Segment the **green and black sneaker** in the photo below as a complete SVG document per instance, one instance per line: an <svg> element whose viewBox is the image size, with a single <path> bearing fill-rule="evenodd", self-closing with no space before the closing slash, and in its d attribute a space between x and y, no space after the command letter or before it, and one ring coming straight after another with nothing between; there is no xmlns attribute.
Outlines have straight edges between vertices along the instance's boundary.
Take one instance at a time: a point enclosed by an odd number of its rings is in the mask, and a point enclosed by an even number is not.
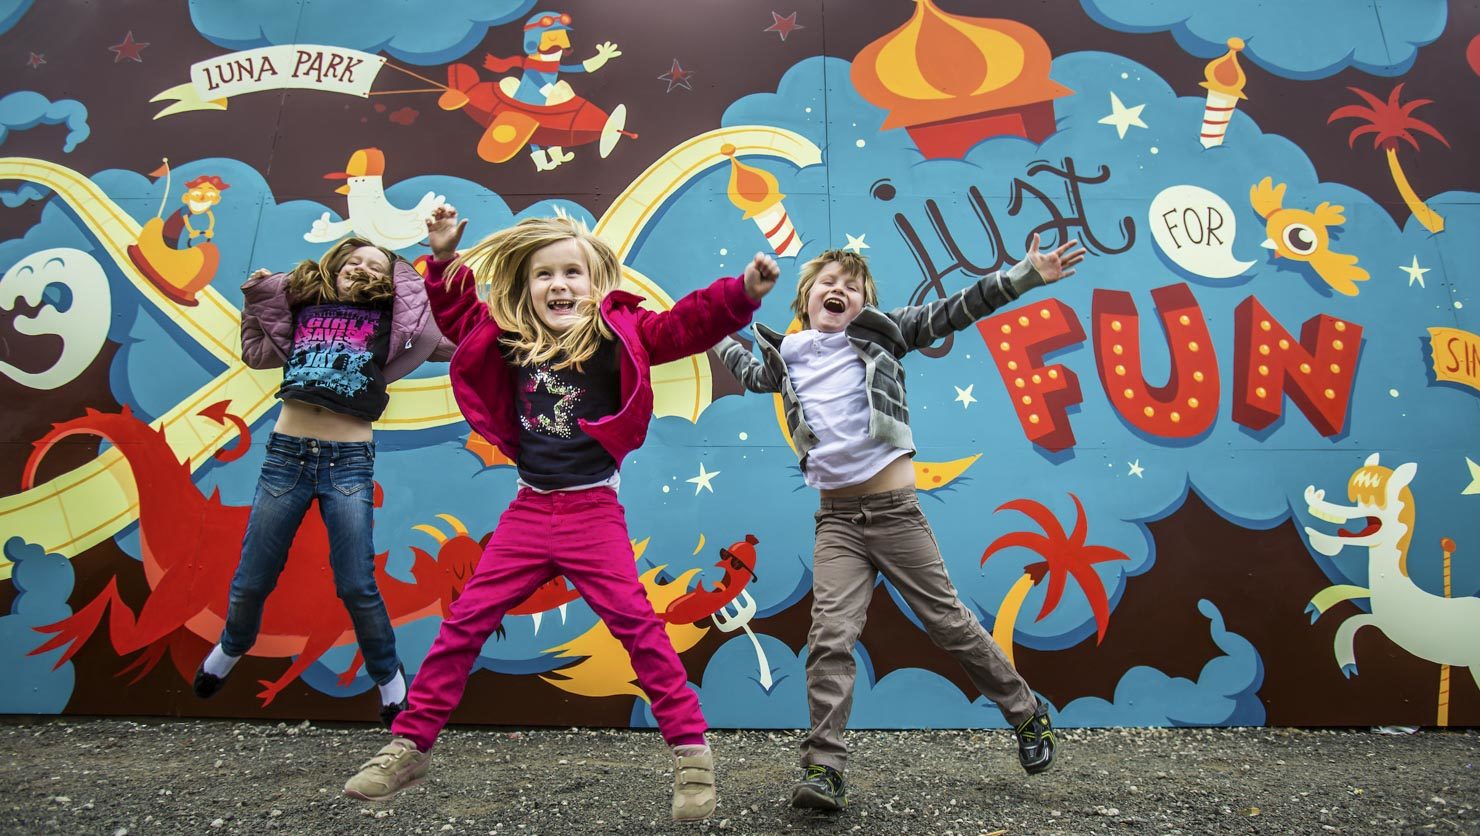
<svg viewBox="0 0 1480 836"><path fill-rule="evenodd" d="M1015 729L1019 752L1020 763L1028 774L1037 774L1048 769L1054 758L1056 740L1047 706L1040 698L1034 715Z"/></svg>
<svg viewBox="0 0 1480 836"><path fill-rule="evenodd" d="M803 778L794 787L792 798L792 806L796 808L829 811L837 811L846 807L847 795L843 775L834 768L822 765L809 765L804 768Z"/></svg>

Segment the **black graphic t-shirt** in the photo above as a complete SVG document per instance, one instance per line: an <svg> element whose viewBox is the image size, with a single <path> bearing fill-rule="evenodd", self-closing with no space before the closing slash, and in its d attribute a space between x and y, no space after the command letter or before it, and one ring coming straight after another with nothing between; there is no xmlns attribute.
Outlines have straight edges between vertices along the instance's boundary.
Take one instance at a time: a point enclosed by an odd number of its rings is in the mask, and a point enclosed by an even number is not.
<svg viewBox="0 0 1480 836"><path fill-rule="evenodd" d="M595 421L617 412L621 405L617 346L607 340L579 372L572 366L555 372L551 363L514 367L515 407L520 426L518 471L521 479L538 490L551 491L604 481L616 473L617 463L600 443L585 433L578 424L579 420Z"/></svg>
<svg viewBox="0 0 1480 836"><path fill-rule="evenodd" d="M382 369L388 359L389 339L389 307L340 303L304 305L295 312L292 349L284 368L284 381L278 393L278 398L296 400L369 421L378 420L389 401Z"/></svg>

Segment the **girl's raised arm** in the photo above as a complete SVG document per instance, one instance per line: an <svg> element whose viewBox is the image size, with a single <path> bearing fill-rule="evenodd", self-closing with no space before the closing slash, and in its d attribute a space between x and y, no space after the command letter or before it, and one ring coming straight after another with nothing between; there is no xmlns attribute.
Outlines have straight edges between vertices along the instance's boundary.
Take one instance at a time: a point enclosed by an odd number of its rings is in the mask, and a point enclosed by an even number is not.
<svg viewBox="0 0 1480 836"><path fill-rule="evenodd" d="M759 253L747 267L743 277L719 279L707 287L692 292L679 299L671 310L658 313L641 310L637 328L654 366L708 350L725 337L749 324L762 299L774 285L780 271L773 259Z"/></svg>
<svg viewBox="0 0 1480 836"><path fill-rule="evenodd" d="M291 349L292 327L292 313L286 294L287 274L260 269L253 273L241 287L244 302L241 314L241 332L242 358L248 367L256 369L276 368L284 364Z"/></svg>
<svg viewBox="0 0 1480 836"><path fill-rule="evenodd" d="M477 297L471 270L462 265L450 276L445 273L456 257L457 249L468 220L458 220L455 208L448 204L436 208L427 222L428 242L432 250L432 259L428 262L425 283L434 318L443 336L454 344L461 343L468 333L487 315L487 311Z"/></svg>

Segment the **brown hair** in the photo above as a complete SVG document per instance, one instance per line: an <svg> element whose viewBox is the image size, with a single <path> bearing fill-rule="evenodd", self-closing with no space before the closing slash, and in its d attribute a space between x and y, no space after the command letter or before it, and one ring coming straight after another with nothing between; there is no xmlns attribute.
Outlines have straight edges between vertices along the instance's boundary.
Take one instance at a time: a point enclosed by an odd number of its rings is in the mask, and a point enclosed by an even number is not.
<svg viewBox="0 0 1480 836"><path fill-rule="evenodd" d="M399 257L393 252L362 238L352 237L339 242L326 251L318 261L304 260L297 265L288 276L287 294L290 305L297 306L330 302L377 304L391 300L394 294L394 272ZM383 276L365 271L357 271L349 289L344 292L339 291L337 279L339 271L357 249L368 246L377 249L386 257L389 268L388 274ZM360 276L371 276L371 280L365 280Z"/></svg>
<svg viewBox="0 0 1480 836"><path fill-rule="evenodd" d="M807 299L816 281L818 275L830 262L838 262L844 276L853 276L862 280L865 305L878 305L877 286L868 265L868 259L853 251L845 249L830 249L807 261L802 267L797 288L797 293L792 303L792 311L800 321L803 329L810 328L807 306Z"/></svg>
<svg viewBox="0 0 1480 836"><path fill-rule="evenodd" d="M596 353L602 341L615 338L599 314L599 305L606 295L619 286L622 266L611 247L591 233L583 223L567 218L529 218L493 234L463 254L457 262L469 267L481 296L486 297L490 314L504 332L500 342L512 349L513 361L521 366L558 360L554 368L579 367ZM550 330L533 307L528 288L531 256L538 250L567 239L576 240L584 252L593 296L575 301L581 321L560 335ZM457 274L455 263L449 272Z"/></svg>

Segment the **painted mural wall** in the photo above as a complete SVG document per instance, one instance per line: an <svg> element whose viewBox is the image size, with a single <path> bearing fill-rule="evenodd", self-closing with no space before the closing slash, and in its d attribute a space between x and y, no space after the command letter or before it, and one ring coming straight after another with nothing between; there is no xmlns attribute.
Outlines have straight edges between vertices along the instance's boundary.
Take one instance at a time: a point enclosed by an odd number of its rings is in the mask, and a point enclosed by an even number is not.
<svg viewBox="0 0 1480 836"><path fill-rule="evenodd" d="M0 3L0 647L0 712L371 719L378 708L327 574L322 523L310 512L257 648L215 701L195 701L188 681L218 632L282 377L240 361L240 283L257 267L283 270L353 232L419 260L425 216L446 202L470 220L469 241L527 217L560 214L584 220L620 252L627 285L657 308L768 251L785 273L756 320L783 330L799 265L829 247L869 256L886 308L936 300L1020 259L1034 233L1049 247L1078 238L1090 254L1076 274L907 359L922 500L961 595L1066 725L1480 724L1480 128L1480 10L1439 0L1314 0L1310 3L940 0L658 3L350 0ZM803 727L814 493L804 485L772 397L746 394L711 356L657 369L657 415L646 445L625 461L621 489L642 577L715 727ZM509 459L468 429L452 400L445 364L429 364L396 385L378 431L377 573L412 674L516 485ZM652 726L626 654L560 578L519 606L482 650L457 722ZM886 583L879 585L859 645L855 727L989 727L1003 722ZM527 84L530 26L566 35L557 81Z"/></svg>

